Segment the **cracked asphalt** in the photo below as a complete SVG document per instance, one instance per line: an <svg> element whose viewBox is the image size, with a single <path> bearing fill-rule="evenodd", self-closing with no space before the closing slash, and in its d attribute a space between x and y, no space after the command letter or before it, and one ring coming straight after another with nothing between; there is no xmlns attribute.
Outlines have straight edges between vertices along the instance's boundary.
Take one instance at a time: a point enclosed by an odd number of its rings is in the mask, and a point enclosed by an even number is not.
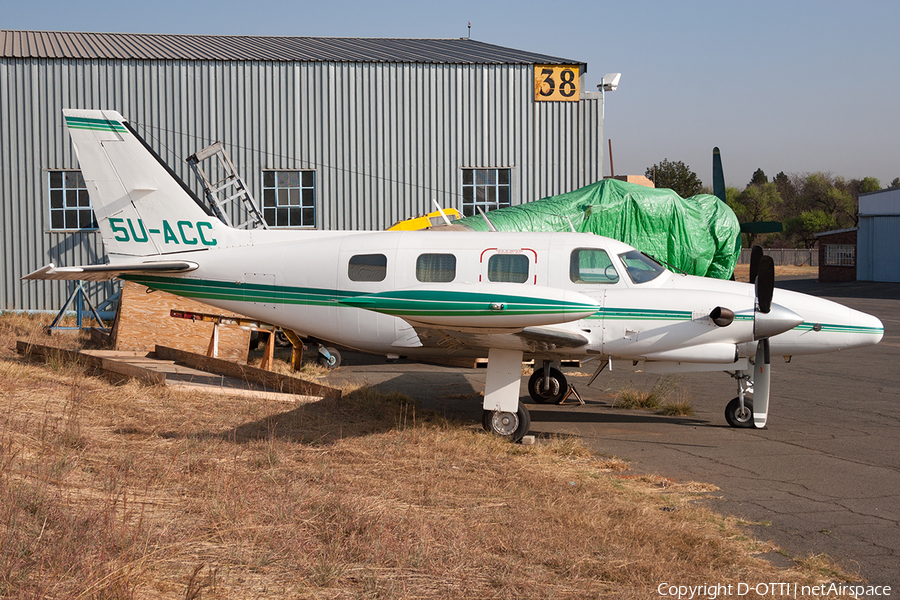
<svg viewBox="0 0 900 600"><path fill-rule="evenodd" d="M820 284L813 279L779 279L776 286L825 297L880 317L885 326L885 336L879 346L816 356L797 356L788 364L774 361L768 427L763 430L729 428L724 419L724 405L736 395L736 383L724 373L679 375L677 392L688 396L696 413L689 417L665 417L652 412L612 409L613 395L627 385L649 390L660 376L633 372L631 365L613 365L613 372L604 372L590 388L586 387L594 366L565 370L587 405L537 405L528 400L524 377L521 393L532 414L532 435L556 434L577 435L598 452L630 460L634 473L653 473L680 481L709 482L721 488L710 507L748 521L755 537L774 542L792 557L826 554L873 585L888 585L900 591L900 328L900 284L862 283ZM387 364L377 357L347 352L344 367L332 374L330 380L363 382L385 390L396 389L454 417L480 423L480 396L486 371L406 362Z"/></svg>

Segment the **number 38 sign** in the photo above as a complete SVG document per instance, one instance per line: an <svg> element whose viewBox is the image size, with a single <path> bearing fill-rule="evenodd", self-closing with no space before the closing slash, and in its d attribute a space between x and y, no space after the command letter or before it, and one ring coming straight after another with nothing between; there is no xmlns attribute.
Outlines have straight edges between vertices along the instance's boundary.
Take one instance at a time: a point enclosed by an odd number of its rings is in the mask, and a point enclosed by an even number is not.
<svg viewBox="0 0 900 600"><path fill-rule="evenodd" d="M580 96L580 88L579 67L575 65L535 65L534 72L535 101L578 101Z"/></svg>

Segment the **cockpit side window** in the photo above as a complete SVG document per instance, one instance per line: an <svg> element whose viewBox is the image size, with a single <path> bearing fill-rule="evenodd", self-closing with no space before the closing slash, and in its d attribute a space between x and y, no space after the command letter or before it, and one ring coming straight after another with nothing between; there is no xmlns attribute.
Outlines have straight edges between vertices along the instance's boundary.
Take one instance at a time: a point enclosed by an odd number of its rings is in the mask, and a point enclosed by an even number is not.
<svg viewBox="0 0 900 600"><path fill-rule="evenodd" d="M619 280L619 276L607 253L603 249L583 248L578 248L572 251L570 258L570 280L575 283L582 284L616 284Z"/></svg>
<svg viewBox="0 0 900 600"><path fill-rule="evenodd" d="M348 276L351 281L362 282L377 282L384 281L386 277L387 265L387 259L385 255L381 254L362 254L353 256L349 259L348 272Z"/></svg>
<svg viewBox="0 0 900 600"><path fill-rule="evenodd" d="M665 268L651 258L636 249L628 252L618 255L620 259L625 266L631 280L636 284L644 283L653 280L665 271Z"/></svg>

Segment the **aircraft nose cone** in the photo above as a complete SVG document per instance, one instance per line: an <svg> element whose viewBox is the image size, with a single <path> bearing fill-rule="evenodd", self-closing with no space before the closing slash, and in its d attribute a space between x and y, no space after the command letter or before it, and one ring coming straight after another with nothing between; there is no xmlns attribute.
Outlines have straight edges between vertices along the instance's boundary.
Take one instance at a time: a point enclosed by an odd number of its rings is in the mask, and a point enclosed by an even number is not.
<svg viewBox="0 0 900 600"><path fill-rule="evenodd" d="M851 323L856 329L858 333L863 335L867 343L863 345L873 345L878 343L882 340L884 331L883 323L875 316L855 310L851 310Z"/></svg>
<svg viewBox="0 0 900 600"><path fill-rule="evenodd" d="M754 314L754 339L757 340L774 336L794 328L804 322L803 318L793 311L778 304L772 304L769 313L764 313L757 311Z"/></svg>

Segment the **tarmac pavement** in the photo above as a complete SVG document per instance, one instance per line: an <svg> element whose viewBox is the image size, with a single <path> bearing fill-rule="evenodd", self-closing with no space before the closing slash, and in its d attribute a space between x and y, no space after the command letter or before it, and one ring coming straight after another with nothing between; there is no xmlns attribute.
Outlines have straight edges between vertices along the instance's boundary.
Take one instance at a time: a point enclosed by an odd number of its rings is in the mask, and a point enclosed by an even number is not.
<svg viewBox="0 0 900 600"><path fill-rule="evenodd" d="M822 355L795 357L790 364L773 362L772 391L767 429L730 429L724 419L724 406L736 393L736 383L722 372L678 375L678 390L690 399L696 413L690 417L668 417L645 411L612 409L613 395L627 385L649 390L660 376L634 372L629 365L615 365L587 387L594 366L564 371L586 401L586 405L536 405L529 400L524 377L520 394L531 412L533 435L567 434L580 436L595 451L629 460L634 473L654 473L676 480L709 482L722 489L710 507L754 523L749 529L759 539L772 541L793 557L826 554L852 572L857 572L872 585L890 585L894 596L900 596L900 343L900 284L861 283L824 284L808 279L779 279L775 286L829 298L879 317L885 325L885 338L875 347ZM364 383L386 390L398 390L451 416L479 423L485 370L447 367L402 361L392 365L375 356L345 352L344 365L328 379Z"/></svg>

